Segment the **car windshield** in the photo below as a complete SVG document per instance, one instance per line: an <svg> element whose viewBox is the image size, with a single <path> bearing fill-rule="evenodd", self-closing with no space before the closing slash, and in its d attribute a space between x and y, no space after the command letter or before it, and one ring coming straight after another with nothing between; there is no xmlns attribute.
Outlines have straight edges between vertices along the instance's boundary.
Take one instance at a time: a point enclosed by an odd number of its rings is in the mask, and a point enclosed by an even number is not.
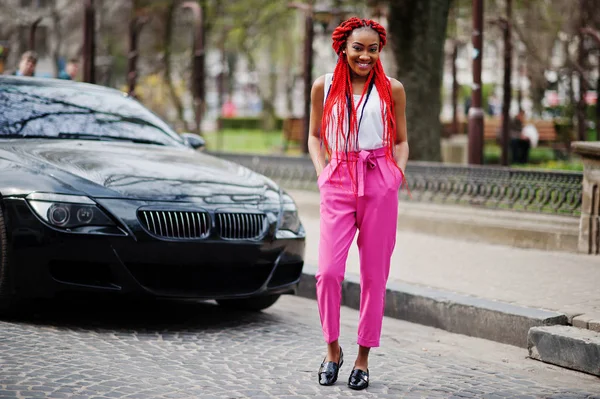
<svg viewBox="0 0 600 399"><path fill-rule="evenodd" d="M183 145L183 140L169 126L135 100L124 96L117 92L84 85L76 85L71 82L54 84L35 79L18 79L0 82L0 138L38 138L61 139L106 140L121 140L139 143L166 145Z"/></svg>

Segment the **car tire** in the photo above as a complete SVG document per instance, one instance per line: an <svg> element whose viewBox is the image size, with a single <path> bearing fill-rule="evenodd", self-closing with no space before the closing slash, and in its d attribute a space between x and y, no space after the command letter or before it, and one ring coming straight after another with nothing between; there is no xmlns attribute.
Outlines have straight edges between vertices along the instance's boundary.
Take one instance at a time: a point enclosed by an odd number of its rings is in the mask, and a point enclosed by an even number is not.
<svg viewBox="0 0 600 399"><path fill-rule="evenodd" d="M2 210L0 208L0 315L4 315L9 314L11 310L14 310L14 297L12 288L9 258L9 249L4 218Z"/></svg>
<svg viewBox="0 0 600 399"><path fill-rule="evenodd" d="M227 308L239 310L254 311L260 311L265 309L271 306L279 299L280 295L278 293L273 295L267 295L263 296L239 299L223 299L217 300L217 303L222 306Z"/></svg>

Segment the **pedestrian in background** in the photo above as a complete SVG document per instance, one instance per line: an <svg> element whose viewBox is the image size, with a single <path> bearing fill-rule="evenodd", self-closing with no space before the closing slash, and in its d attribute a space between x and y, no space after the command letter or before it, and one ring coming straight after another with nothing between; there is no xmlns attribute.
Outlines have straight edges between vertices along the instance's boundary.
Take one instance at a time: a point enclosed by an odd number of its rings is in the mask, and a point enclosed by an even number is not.
<svg viewBox="0 0 600 399"><path fill-rule="evenodd" d="M61 70L58 76L59 79L72 80L76 80L77 74L78 76L79 66L79 60L75 58L71 58L67 63L64 69L65 70Z"/></svg>
<svg viewBox="0 0 600 399"><path fill-rule="evenodd" d="M38 58L37 54L33 51L27 51L22 54L18 67L14 75L21 76L27 76L31 77L34 76L35 70L37 63Z"/></svg>
<svg viewBox="0 0 600 399"><path fill-rule="evenodd" d="M528 162L529 154L531 147L531 128L528 128L528 134L524 131L525 123L525 114L524 110L519 110L517 115L509 121L509 139L512 161L512 163L525 164ZM497 141L501 146L502 140L502 126L501 124L497 131ZM537 139L535 139L535 143L537 144ZM537 129L534 133L537 134Z"/></svg>
<svg viewBox="0 0 600 399"><path fill-rule="evenodd" d="M509 125L510 133L510 144L512 155L512 159L513 163L526 164L528 160L531 144L529 137L526 136L523 131L525 124L525 113L523 110L519 110L517 115L511 121Z"/></svg>
<svg viewBox="0 0 600 399"><path fill-rule="evenodd" d="M380 53L386 42L386 31L378 22L354 17L342 22L332 34L333 46L338 58L334 72L320 77L314 82L311 93L310 133L308 143L310 155L317 173L321 197L320 218L319 263L316 276L317 298L323 333L327 346L327 353L318 371L319 384L330 385L336 382L339 370L343 363L343 351L339 344L341 289L349 249L357 230L360 259L360 274L361 294L358 333L358 353L348 380L348 387L359 390L369 386L368 358L371 347L379 347L385 302L386 287L396 236L398 205L398 191L404 180L404 172L409 155L405 113L405 90L400 82L385 75L380 59Z"/></svg>

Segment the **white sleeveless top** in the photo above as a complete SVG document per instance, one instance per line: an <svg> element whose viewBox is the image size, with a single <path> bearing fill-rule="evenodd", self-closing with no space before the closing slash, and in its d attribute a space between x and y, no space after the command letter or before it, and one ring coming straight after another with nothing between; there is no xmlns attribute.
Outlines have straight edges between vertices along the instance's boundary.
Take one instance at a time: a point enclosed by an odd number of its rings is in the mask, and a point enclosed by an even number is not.
<svg viewBox="0 0 600 399"><path fill-rule="evenodd" d="M354 103L357 116L357 121L360 121L358 133L358 148L356 148L356 143L348 143L347 151L373 150L384 146L383 138L384 132L384 128L380 103L380 97L374 85L366 104L363 103L367 98L366 93L361 104L357 107L359 101L361 96L354 94ZM333 110L334 114L327 128L327 139L332 151L345 151L345 148L336 148L335 132L337 132L336 125L337 118L335 118L336 110ZM332 83L333 73L325 74L325 89L324 102L326 101L328 93ZM347 136L348 128L348 121L346 117L343 131ZM340 145L343 145L344 141L340 139Z"/></svg>

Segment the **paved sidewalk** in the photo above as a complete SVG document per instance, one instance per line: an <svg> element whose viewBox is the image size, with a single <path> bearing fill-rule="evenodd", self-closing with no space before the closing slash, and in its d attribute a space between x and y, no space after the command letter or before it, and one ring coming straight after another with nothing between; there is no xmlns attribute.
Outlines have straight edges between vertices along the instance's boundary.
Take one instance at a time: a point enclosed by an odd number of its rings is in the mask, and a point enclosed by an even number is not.
<svg viewBox="0 0 600 399"><path fill-rule="evenodd" d="M530 308L551 310L566 314L570 324L576 315L574 325L600 331L600 260L598 256L528 249L459 240L398 230L397 243L393 259L388 287L395 283L406 283L421 287L427 287ZM306 262L308 268L316 267L318 262L319 207L319 192L289 190L299 206L299 211L307 233ZM347 267L347 276L359 274L358 253L355 242L350 251Z"/></svg>

